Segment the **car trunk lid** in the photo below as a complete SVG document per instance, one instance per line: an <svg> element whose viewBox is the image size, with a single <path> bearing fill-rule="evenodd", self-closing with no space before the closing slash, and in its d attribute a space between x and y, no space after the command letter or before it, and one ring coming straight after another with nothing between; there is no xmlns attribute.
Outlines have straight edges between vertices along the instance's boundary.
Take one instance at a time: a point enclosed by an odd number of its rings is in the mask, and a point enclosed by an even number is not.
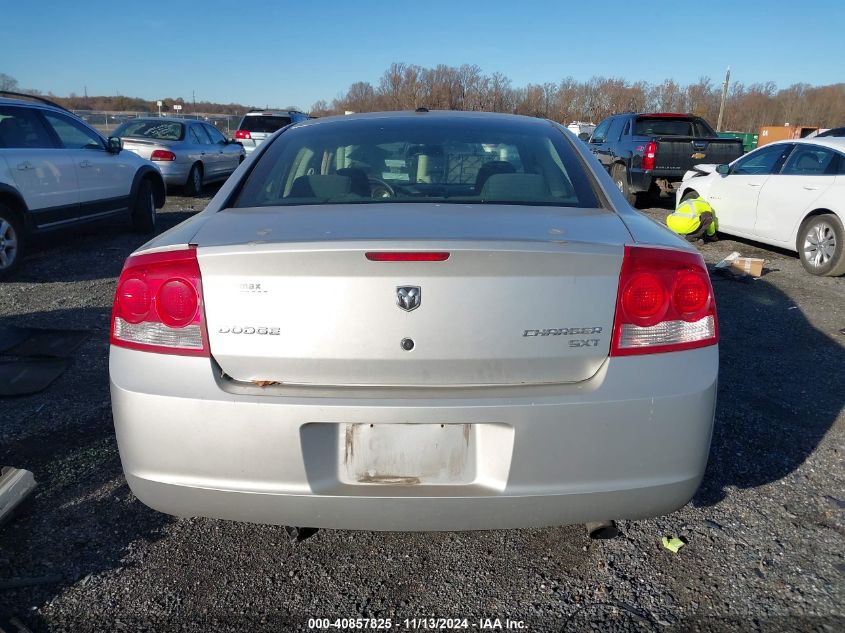
<svg viewBox="0 0 845 633"><path fill-rule="evenodd" d="M211 353L224 372L236 380L325 385L451 386L577 382L593 377L608 355L624 243L631 238L620 218L610 211L539 207L408 204L381 204L223 210L206 222L195 237L202 278ZM370 261L367 252L448 252L446 261ZM418 293L419 305L408 296Z"/></svg>
<svg viewBox="0 0 845 633"><path fill-rule="evenodd" d="M153 151L157 149L163 149L172 151L171 147L172 143L162 140L154 140L131 137L122 137L123 148L134 153L147 160L150 160Z"/></svg>

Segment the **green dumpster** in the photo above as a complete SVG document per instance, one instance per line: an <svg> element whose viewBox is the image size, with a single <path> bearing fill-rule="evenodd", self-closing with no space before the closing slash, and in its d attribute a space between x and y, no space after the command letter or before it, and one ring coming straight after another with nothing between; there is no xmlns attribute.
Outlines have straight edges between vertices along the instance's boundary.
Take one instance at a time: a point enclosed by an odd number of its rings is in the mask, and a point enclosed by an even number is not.
<svg viewBox="0 0 845 633"><path fill-rule="evenodd" d="M733 138L742 140L744 152L748 152L756 148L758 143L758 133L750 133L730 131L726 131L724 132L718 132L718 136L722 138Z"/></svg>

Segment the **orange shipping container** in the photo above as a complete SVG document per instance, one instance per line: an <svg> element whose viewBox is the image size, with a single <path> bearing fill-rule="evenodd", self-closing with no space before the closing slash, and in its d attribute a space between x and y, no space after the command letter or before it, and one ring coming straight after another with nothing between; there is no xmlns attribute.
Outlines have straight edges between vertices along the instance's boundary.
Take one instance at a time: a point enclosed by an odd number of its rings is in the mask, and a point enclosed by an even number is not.
<svg viewBox="0 0 845 633"><path fill-rule="evenodd" d="M758 147L777 141L803 138L807 136L818 129L817 127L805 126L765 126L760 128L758 140Z"/></svg>

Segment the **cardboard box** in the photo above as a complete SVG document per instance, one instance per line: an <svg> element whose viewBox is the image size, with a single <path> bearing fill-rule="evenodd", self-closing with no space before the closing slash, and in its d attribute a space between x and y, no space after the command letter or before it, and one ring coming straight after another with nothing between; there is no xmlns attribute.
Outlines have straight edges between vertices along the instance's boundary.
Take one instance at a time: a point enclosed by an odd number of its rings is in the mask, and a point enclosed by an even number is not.
<svg viewBox="0 0 845 633"><path fill-rule="evenodd" d="M737 257L730 262L730 269L735 272L748 274L754 277L760 277L762 274L763 265L765 260L759 258L741 257Z"/></svg>

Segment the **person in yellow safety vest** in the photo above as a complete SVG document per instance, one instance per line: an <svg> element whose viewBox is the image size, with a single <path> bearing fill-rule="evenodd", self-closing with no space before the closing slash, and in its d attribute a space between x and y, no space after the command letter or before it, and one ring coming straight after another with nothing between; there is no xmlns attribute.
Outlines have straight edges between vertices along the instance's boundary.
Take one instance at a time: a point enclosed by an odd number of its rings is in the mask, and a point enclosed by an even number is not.
<svg viewBox="0 0 845 633"><path fill-rule="evenodd" d="M666 224L672 231L684 237L689 241L695 241L699 239L715 238L717 226L715 213L710 205L703 198L689 199L681 203L675 211L666 218Z"/></svg>

